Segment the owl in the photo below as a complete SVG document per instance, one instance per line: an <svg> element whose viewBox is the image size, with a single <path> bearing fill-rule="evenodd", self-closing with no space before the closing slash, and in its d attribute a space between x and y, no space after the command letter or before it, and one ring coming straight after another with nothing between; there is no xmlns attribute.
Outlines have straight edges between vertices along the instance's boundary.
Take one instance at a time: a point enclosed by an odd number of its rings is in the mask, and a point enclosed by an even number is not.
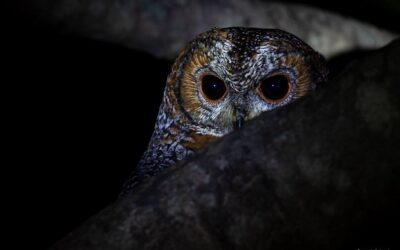
<svg viewBox="0 0 400 250"><path fill-rule="evenodd" d="M159 111L154 130L147 149L131 176L122 188L121 196L131 193L134 188L145 179L158 173L197 151L201 149L210 142L240 128L248 121L264 112L284 106L304 96L316 87L318 83L325 80L328 72L324 58L296 36L281 30L273 29L265 29L233 27L229 28L215 28L199 35L182 50L173 65L167 80L163 98Z"/></svg>

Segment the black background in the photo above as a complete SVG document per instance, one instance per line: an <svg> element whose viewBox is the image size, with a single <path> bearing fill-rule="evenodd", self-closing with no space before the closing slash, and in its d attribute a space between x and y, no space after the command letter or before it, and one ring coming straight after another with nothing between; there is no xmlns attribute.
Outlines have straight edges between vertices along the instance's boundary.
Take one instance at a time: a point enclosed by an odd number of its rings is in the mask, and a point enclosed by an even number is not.
<svg viewBox="0 0 400 250"><path fill-rule="evenodd" d="M11 138L6 151L11 161L3 166L16 172L4 189L14 198L12 204L17 204L16 215L11 216L14 226L11 230L18 238L14 243L16 249L23 245L28 245L30 249L40 249L49 246L115 199L122 183L132 170L145 149L153 128L165 81L172 62L157 59L147 54L107 43L59 34L55 28L35 23L35 16L28 12L21 6L14 6L12 21L6 23L11 32L4 38L9 45L3 47L3 52L9 55L6 59L6 79L2 82L13 89L10 93L6 108L10 113L9 125ZM393 1L301 1L355 17L395 31L399 32L395 17L399 10Z"/></svg>

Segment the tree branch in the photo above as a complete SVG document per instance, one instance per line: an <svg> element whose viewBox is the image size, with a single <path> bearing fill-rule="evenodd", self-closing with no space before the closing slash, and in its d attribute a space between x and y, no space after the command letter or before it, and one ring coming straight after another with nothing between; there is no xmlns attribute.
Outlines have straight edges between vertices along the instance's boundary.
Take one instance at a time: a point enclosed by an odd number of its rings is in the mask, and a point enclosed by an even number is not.
<svg viewBox="0 0 400 250"><path fill-rule="evenodd" d="M329 57L355 49L367 49L380 47L391 41L396 35L356 20L316 8L295 4L254 1L232 0L227 1L205 0L188 1L174 0L144 1L73 0L38 0L26 2L24 9L30 7L42 20L65 32L79 34L87 37L121 44L131 48L142 50L156 56L172 60L184 46L189 41L198 34L214 27L243 26L247 27L278 28L295 34L325 56Z"/></svg>

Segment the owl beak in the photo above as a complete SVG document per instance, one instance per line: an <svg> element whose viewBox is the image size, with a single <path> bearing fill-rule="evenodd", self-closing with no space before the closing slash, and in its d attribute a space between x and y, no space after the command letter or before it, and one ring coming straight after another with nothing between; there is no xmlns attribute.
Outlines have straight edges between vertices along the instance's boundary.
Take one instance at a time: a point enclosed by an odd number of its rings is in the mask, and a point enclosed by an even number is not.
<svg viewBox="0 0 400 250"><path fill-rule="evenodd" d="M244 126L245 120L245 112L243 110L237 109L236 112L235 121L234 119L233 126L235 130L237 130Z"/></svg>

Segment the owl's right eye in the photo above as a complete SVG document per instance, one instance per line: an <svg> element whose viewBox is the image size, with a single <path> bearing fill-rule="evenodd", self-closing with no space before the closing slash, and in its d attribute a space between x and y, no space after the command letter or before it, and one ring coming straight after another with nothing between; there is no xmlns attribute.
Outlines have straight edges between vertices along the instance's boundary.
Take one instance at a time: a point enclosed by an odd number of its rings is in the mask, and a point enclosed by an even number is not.
<svg viewBox="0 0 400 250"><path fill-rule="evenodd" d="M206 99L213 101L217 101L223 98L225 95L227 91L226 85L222 80L217 77L213 75L206 75L201 78L201 89L203 94Z"/></svg>

